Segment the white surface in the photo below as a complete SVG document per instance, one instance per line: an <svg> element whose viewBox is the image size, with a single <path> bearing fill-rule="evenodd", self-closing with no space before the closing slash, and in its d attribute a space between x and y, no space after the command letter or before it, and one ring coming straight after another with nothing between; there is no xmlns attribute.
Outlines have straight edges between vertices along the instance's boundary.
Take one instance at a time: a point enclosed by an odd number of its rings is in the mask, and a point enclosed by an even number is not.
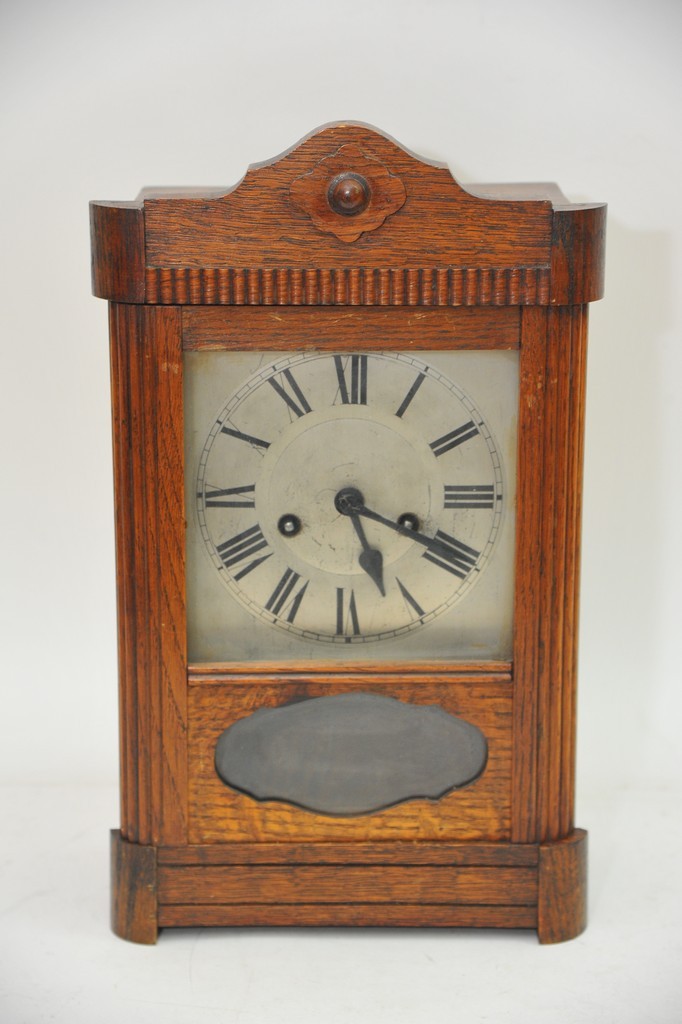
<svg viewBox="0 0 682 1024"><path fill-rule="evenodd" d="M237 3L215 0L97 3L84 0L7 0L0 9L0 136L2 140L2 347L0 413L3 500L0 504L3 653L0 776L8 785L71 787L52 790L17 789L2 822L3 877L15 908L1 917L3 1023L118 1019L175 1022L541 1020L675 1023L680 1020L678 847L680 755L680 451L682 168L681 5L675 0L536 0L465 2L389 0L340 5L319 0ZM117 755L113 540L105 303L89 297L88 199L131 199L142 185L231 185L249 162L271 158L321 122L342 118L371 122L420 155L446 161L462 181L557 180L571 198L610 201L606 300L592 308L587 431L577 821L592 830L592 924L584 937L567 947L539 948L530 936L399 934L194 933L166 936L153 951L126 946L106 933L107 835L117 816L113 790L78 787L114 785Z"/></svg>

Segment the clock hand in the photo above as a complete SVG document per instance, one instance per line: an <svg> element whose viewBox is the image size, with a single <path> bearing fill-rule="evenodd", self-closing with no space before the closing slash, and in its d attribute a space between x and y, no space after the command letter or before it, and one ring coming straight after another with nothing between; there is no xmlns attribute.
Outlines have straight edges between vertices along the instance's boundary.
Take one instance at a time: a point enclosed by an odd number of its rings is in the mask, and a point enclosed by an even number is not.
<svg viewBox="0 0 682 1024"><path fill-rule="evenodd" d="M351 513L350 517L363 549L359 556L359 565L370 577L374 581L382 596L386 596L383 580L383 557L381 551L370 546L359 516Z"/></svg>
<svg viewBox="0 0 682 1024"><path fill-rule="evenodd" d="M359 557L359 563L362 568L376 584L381 594L385 597L385 590L383 580L383 557L381 551L370 546L356 508L362 505L364 499L360 491L352 486L341 489L334 498L335 507L340 513L350 517L363 549Z"/></svg>
<svg viewBox="0 0 682 1024"><path fill-rule="evenodd" d="M448 561L452 560L452 549L447 545L439 541L437 537L431 537L424 534L411 527L406 526L387 518L363 505L357 509L357 514L387 527L401 535L407 537L424 546L434 553L444 558Z"/></svg>
<svg viewBox="0 0 682 1024"><path fill-rule="evenodd" d="M413 528L390 519L370 509L364 505L364 498L359 490L350 487L344 489L337 494L335 501L337 509L345 515L363 517L379 523L401 535L407 537L424 546L431 552L451 564L456 564L457 554L453 547L435 537L430 537ZM462 545L464 549L472 555L477 555L477 552ZM470 557L468 561L472 564Z"/></svg>

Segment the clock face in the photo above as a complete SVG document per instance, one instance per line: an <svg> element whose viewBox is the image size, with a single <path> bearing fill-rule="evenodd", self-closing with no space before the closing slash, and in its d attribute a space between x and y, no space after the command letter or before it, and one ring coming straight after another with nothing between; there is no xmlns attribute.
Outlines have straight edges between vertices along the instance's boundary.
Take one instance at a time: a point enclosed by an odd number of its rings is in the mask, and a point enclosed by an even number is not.
<svg viewBox="0 0 682 1024"><path fill-rule="evenodd" d="M429 652L435 635L437 649L447 634L450 657L458 653L451 625L439 631L436 624L470 600L490 573L486 614L494 632L509 615L501 606L500 581L510 576L510 545L503 540L502 575L494 566L506 522L514 515L509 469L510 410L500 415L498 395L491 415L467 389L458 369L480 389L487 358L495 390L501 387L496 378L511 377L509 353L310 352L297 354L190 353L206 364L189 373L188 518L194 543L189 545L190 645L199 657L229 660L237 634L249 629L248 655L266 659L279 656L385 658L388 651ZM481 601L475 603L473 617L480 629ZM499 608L490 605L490 592L498 594ZM213 405L207 418L208 389ZM485 389L492 407L494 390Z"/></svg>

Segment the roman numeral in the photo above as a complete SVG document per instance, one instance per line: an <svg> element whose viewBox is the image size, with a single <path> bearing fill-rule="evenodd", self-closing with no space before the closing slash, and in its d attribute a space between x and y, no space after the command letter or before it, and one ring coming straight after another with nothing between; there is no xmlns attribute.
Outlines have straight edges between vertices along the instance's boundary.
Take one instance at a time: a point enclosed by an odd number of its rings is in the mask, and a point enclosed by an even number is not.
<svg viewBox="0 0 682 1024"><path fill-rule="evenodd" d="M443 569L465 580L469 572L473 569L480 554L479 552L442 531L438 530L432 544L423 554L424 558Z"/></svg>
<svg viewBox="0 0 682 1024"><path fill-rule="evenodd" d="M306 580L290 601L291 594L301 578L299 574L287 567L265 606L267 611L271 611L273 615L279 616L281 611L288 608L287 622L293 623L308 585Z"/></svg>
<svg viewBox="0 0 682 1024"><path fill-rule="evenodd" d="M217 551L223 563L224 567L230 570L241 563L246 563L232 576L237 582L255 569L272 555L272 550L258 558L249 561L252 555L268 547L268 543L262 533L260 526L257 524L217 546Z"/></svg>
<svg viewBox="0 0 682 1024"><path fill-rule="evenodd" d="M299 418L312 411L310 406L293 375L289 369L285 369L282 375L288 387L281 383L274 377L268 378L270 384L278 395L283 399L286 404L295 414Z"/></svg>
<svg viewBox="0 0 682 1024"><path fill-rule="evenodd" d="M472 438L479 433L478 429L473 421L470 421L430 443L430 447L437 457L442 455Z"/></svg>
<svg viewBox="0 0 682 1024"><path fill-rule="evenodd" d="M336 355L334 359L342 404L367 404L367 355L352 355L346 359L346 366L344 370L343 357ZM350 368L350 381L347 375Z"/></svg>
<svg viewBox="0 0 682 1024"><path fill-rule="evenodd" d="M221 428L221 432L227 435L243 441L257 447L261 447L266 449L270 447L270 443L252 435L247 434L233 428L223 425Z"/></svg>
<svg viewBox="0 0 682 1024"><path fill-rule="evenodd" d="M492 509L494 505L494 485L444 485L444 509Z"/></svg>
<svg viewBox="0 0 682 1024"><path fill-rule="evenodd" d="M356 636L360 635L360 629L354 593L352 589L346 606L345 592L343 588L337 588L336 621L336 635L350 637L351 633Z"/></svg>
<svg viewBox="0 0 682 1024"><path fill-rule="evenodd" d="M421 372L417 377L407 393L395 415L402 418L411 403L424 380L426 375Z"/></svg>
<svg viewBox="0 0 682 1024"><path fill-rule="evenodd" d="M410 593L398 577L396 577L396 581L407 606L415 613L418 618L422 618L425 614L424 610Z"/></svg>
<svg viewBox="0 0 682 1024"><path fill-rule="evenodd" d="M256 488L254 484L224 489L206 487L205 502L205 508L255 508L254 492ZM197 496L200 500L204 495L200 492Z"/></svg>

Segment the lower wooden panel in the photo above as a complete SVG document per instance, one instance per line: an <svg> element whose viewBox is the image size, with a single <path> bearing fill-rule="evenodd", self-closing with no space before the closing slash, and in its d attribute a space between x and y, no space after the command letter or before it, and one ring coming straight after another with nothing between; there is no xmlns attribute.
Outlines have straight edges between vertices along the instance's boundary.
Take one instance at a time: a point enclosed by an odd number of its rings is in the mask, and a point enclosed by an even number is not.
<svg viewBox="0 0 682 1024"><path fill-rule="evenodd" d="M454 677L417 680L401 677L370 680L352 677L286 680L264 677L244 682L190 676L189 770L190 784L190 843L306 843L364 841L503 841L509 839L511 812L511 735L512 705L511 684L493 680L460 680ZM412 800L369 815L338 817L318 815L278 801L257 801L226 786L217 775L214 762L217 739L225 728L259 708L274 707L293 701L360 689L420 705L435 704L479 727L488 741L488 762L482 775L470 785L454 791L438 800Z"/></svg>
<svg viewBox="0 0 682 1024"><path fill-rule="evenodd" d="M452 927L475 928L535 928L537 924L537 909L532 906L459 906L445 905L375 904L333 905L317 904L282 906L255 904L237 905L162 905L159 909L159 926L164 927L198 927L202 926L233 927L261 926L308 927L344 926L351 927Z"/></svg>
<svg viewBox="0 0 682 1024"><path fill-rule="evenodd" d="M250 904L373 903L446 903L496 905L525 905L537 903L537 871L531 868L461 867L317 866L289 867L209 866L198 867L159 867L158 896L160 904Z"/></svg>

